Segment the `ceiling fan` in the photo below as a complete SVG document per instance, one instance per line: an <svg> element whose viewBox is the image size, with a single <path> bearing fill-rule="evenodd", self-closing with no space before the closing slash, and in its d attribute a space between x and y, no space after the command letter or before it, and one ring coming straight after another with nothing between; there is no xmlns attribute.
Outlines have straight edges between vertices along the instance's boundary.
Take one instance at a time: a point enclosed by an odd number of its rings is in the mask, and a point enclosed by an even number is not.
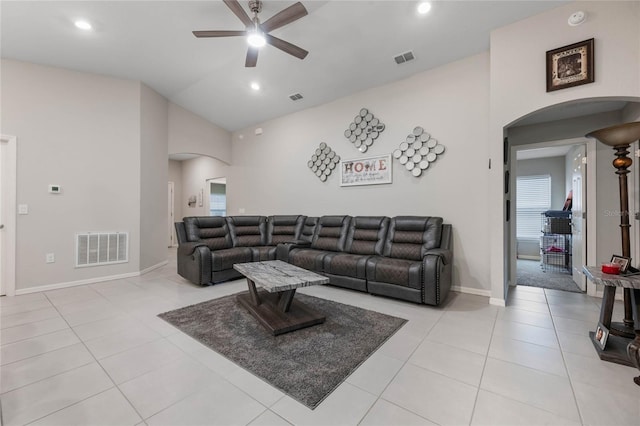
<svg viewBox="0 0 640 426"><path fill-rule="evenodd" d="M258 0L249 0L249 7L254 16L251 19L237 0L223 0L226 5L242 22L247 29L243 31L227 30L215 30L193 31L194 35L199 38L215 37L246 36L249 46L244 67L255 67L257 62L259 48L267 43L287 53L300 59L304 59L307 55L308 51L267 33L295 21L308 14L306 8L299 2L292 5L281 11L263 23L260 22L258 15L262 9L262 1Z"/></svg>

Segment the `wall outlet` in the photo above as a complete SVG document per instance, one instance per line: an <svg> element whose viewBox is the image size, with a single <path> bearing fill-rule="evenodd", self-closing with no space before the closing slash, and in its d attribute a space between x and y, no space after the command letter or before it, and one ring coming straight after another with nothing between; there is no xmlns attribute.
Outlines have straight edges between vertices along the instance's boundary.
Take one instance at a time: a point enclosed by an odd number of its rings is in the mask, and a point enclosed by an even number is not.
<svg viewBox="0 0 640 426"><path fill-rule="evenodd" d="M244 214L245 212L245 208L240 208L238 209L239 213L240 214Z"/></svg>
<svg viewBox="0 0 640 426"><path fill-rule="evenodd" d="M46 256L46 263L54 263L55 261L55 254L53 253L47 253Z"/></svg>
<svg viewBox="0 0 640 426"><path fill-rule="evenodd" d="M18 214L21 215L27 215L28 213L28 205L26 204L19 204L18 207Z"/></svg>

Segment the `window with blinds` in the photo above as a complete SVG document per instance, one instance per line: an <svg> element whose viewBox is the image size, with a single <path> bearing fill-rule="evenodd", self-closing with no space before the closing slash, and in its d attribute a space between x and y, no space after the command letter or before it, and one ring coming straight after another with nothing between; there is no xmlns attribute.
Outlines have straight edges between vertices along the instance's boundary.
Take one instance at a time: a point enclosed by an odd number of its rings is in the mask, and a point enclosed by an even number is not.
<svg viewBox="0 0 640 426"><path fill-rule="evenodd" d="M517 234L517 239L538 239L541 235L541 214L551 208L551 179L550 175L544 175L542 176L523 176L517 178L517 191L516 212Z"/></svg>
<svg viewBox="0 0 640 426"><path fill-rule="evenodd" d="M226 184L218 184L212 183L210 191L210 216L226 216Z"/></svg>

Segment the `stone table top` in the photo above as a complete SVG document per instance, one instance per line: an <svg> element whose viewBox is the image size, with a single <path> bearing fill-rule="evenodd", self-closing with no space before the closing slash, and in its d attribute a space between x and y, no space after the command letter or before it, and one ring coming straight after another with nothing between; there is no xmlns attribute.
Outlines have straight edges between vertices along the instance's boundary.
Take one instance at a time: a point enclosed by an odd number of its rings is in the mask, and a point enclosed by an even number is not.
<svg viewBox="0 0 640 426"><path fill-rule="evenodd" d="M591 266L584 266L583 270L589 280L596 284L620 287L627 288L640 289L640 275L615 275L603 273L599 267Z"/></svg>
<svg viewBox="0 0 640 426"><path fill-rule="evenodd" d="M295 289L301 287L325 284L329 282L329 278L304 269L279 260L256 262L234 264L234 268L256 284L271 293Z"/></svg>

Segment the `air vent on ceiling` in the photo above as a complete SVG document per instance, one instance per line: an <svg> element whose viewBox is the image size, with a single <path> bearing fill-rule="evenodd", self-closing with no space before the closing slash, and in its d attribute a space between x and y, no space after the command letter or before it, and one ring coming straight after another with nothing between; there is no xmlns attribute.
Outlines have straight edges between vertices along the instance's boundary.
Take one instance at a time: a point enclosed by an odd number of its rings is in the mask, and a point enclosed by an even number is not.
<svg viewBox="0 0 640 426"><path fill-rule="evenodd" d="M414 55L412 51L408 51L395 57L394 59L397 64L401 64L412 60L415 59Z"/></svg>
<svg viewBox="0 0 640 426"><path fill-rule="evenodd" d="M294 101L296 101L302 99L303 97L300 93L296 93L288 96L290 97L289 98Z"/></svg>
<svg viewBox="0 0 640 426"><path fill-rule="evenodd" d="M85 267L128 262L128 232L87 232L85 233L76 234L76 267Z"/></svg>

